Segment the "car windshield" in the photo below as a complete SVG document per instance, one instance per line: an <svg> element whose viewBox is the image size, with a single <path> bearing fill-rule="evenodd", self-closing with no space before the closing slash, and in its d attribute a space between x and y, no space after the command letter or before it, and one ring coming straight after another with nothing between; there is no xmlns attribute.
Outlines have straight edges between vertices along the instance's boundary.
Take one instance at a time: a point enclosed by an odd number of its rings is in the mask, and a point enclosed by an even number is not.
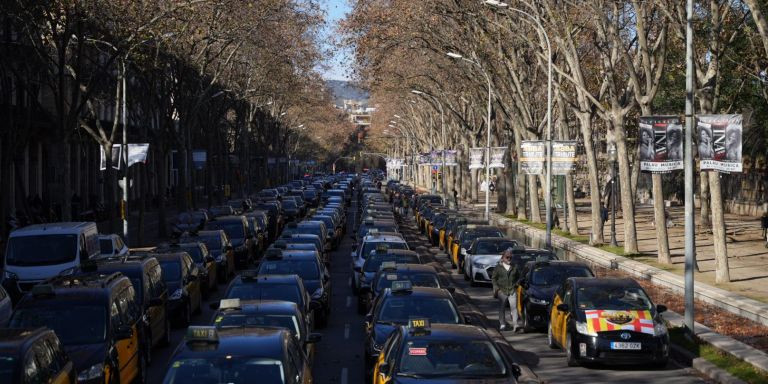
<svg viewBox="0 0 768 384"><path fill-rule="evenodd" d="M469 245L471 242L480 237L496 237L500 238L505 236L500 230L483 230L481 231L469 231L464 234L463 238L462 243Z"/></svg>
<svg viewBox="0 0 768 384"><path fill-rule="evenodd" d="M622 310L650 310L652 307L651 301L646 294L641 288L633 287L626 288L621 287L597 286L579 287L576 297L579 309Z"/></svg>
<svg viewBox="0 0 768 384"><path fill-rule="evenodd" d="M584 266L561 267L553 266L541 266L534 269L532 273L531 280L531 285L542 286L561 285L566 278L571 277L594 277L588 267Z"/></svg>
<svg viewBox="0 0 768 384"><path fill-rule="evenodd" d="M291 199L284 199L283 202L283 208L286 209L296 209L297 207L297 205L295 201Z"/></svg>
<svg viewBox="0 0 768 384"><path fill-rule="evenodd" d="M485 377L501 377L506 376L506 368L499 352L490 342L486 341L422 340L410 340L403 349L398 369L398 375L406 375L430 377L461 377L465 376L474 378Z"/></svg>
<svg viewBox="0 0 768 384"><path fill-rule="evenodd" d="M288 330L295 336L301 337L301 334L297 318L292 315L268 314L249 314L237 313L235 314L229 314L222 316L218 316L214 321L217 328L252 326L267 326L284 328Z"/></svg>
<svg viewBox="0 0 768 384"><path fill-rule="evenodd" d="M181 280L181 264L177 261L167 261L165 262L161 262L162 277L165 282L170 282L177 281Z"/></svg>
<svg viewBox="0 0 768 384"><path fill-rule="evenodd" d="M70 345L93 344L103 342L106 336L106 326L107 314L105 306L89 305L50 305L38 307L17 308L14 313L9 324L9 328L28 328L47 327L53 330L64 345Z"/></svg>
<svg viewBox="0 0 768 384"><path fill-rule="evenodd" d="M190 240L196 241L200 241L204 243L209 250L213 251L222 249L222 243L221 238L220 236L217 236L213 237L201 237L198 239L192 239Z"/></svg>
<svg viewBox="0 0 768 384"><path fill-rule="evenodd" d="M199 246L195 245L196 246L186 246L182 249L188 253L194 262L199 263L203 263L203 252L201 248Z"/></svg>
<svg viewBox="0 0 768 384"><path fill-rule="evenodd" d="M242 300L276 300L289 301L300 305L304 305L298 287L285 284L258 285L254 284L241 284L233 286L227 294L225 298L238 298Z"/></svg>
<svg viewBox="0 0 768 384"><path fill-rule="evenodd" d="M368 257L363 267L363 272L377 272L382 264L382 263L387 262L394 262L397 264L420 264L419 257L415 254L391 255L386 255L376 254L374 250L374 253Z"/></svg>
<svg viewBox="0 0 768 384"><path fill-rule="evenodd" d="M299 226L295 229L294 233L299 234L312 234L317 236L322 239L323 239L323 235L321 227L317 226Z"/></svg>
<svg viewBox="0 0 768 384"><path fill-rule="evenodd" d="M99 241L100 247L100 252L103 254L112 254L113 250L112 241L111 239L102 239Z"/></svg>
<svg viewBox="0 0 768 384"><path fill-rule="evenodd" d="M320 280L320 273L317 264L311 260L277 260L269 261L269 260L261 263L259 270L259 275L291 274L295 274L305 280Z"/></svg>
<svg viewBox="0 0 768 384"><path fill-rule="evenodd" d="M517 242L513 240L505 240L501 241L479 241L476 245L475 254L500 254L509 248L513 248L517 246Z"/></svg>
<svg viewBox="0 0 768 384"><path fill-rule="evenodd" d="M12 383L17 381L16 376L16 358L12 356L0 356L0 382Z"/></svg>
<svg viewBox="0 0 768 384"><path fill-rule="evenodd" d="M432 323L446 323L455 324L459 323L459 317L456 309L451 301L444 298L414 297L407 295L405 296L390 296L382 305L377 321L382 322L392 322L400 324L406 324L409 318L416 317L424 317L429 318Z"/></svg>
<svg viewBox="0 0 768 384"><path fill-rule="evenodd" d="M280 360L260 358L250 358L230 355L217 358L193 359L183 359L174 361L167 372L163 384L188 383L216 383L241 384L252 383L256 377L259 383L272 384L285 384L285 370Z"/></svg>
<svg viewBox="0 0 768 384"><path fill-rule="evenodd" d="M380 241L378 242L367 242L363 245L362 254L362 258L368 258L371 252L375 250L377 246L381 245L385 245L389 249L402 249L407 250L408 248L406 242L384 242Z"/></svg>
<svg viewBox="0 0 768 384"><path fill-rule="evenodd" d="M557 260L557 258L554 254L547 252L527 252L523 253L513 253L511 261L513 263L520 269L527 263L531 261L546 261Z"/></svg>
<svg viewBox="0 0 768 384"><path fill-rule="evenodd" d="M53 265L75 261L77 253L77 235L72 234L70 235L46 235L24 236L13 237L8 240L8 244L6 258L6 265L23 266L30 266Z"/></svg>
<svg viewBox="0 0 768 384"><path fill-rule="evenodd" d="M376 283L376 291L379 292L387 288L391 288L392 282L395 281L406 280L411 281L412 285L415 286L436 288L440 287L436 275L429 273L381 273Z"/></svg>
<svg viewBox="0 0 768 384"><path fill-rule="evenodd" d="M206 228L212 230L223 230L230 238L237 239L245 239L245 232L243 223L239 221L233 222L212 221L206 224Z"/></svg>

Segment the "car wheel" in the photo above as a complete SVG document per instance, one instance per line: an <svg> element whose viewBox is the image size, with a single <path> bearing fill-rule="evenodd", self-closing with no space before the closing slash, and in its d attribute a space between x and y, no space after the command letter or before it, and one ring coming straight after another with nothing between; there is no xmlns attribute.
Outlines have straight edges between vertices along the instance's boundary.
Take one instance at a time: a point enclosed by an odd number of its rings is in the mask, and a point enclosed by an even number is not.
<svg viewBox="0 0 768 384"><path fill-rule="evenodd" d="M161 340L160 345L164 347L166 347L170 345L171 341L171 327L170 320L166 318L165 325L165 332L163 337Z"/></svg>
<svg viewBox="0 0 768 384"><path fill-rule="evenodd" d="M522 329L524 333L530 331L531 329L529 324L529 320L527 312L525 305L522 305L521 314L520 314L522 318Z"/></svg>
<svg viewBox="0 0 768 384"><path fill-rule="evenodd" d="M566 335L566 345L565 350L566 348L566 353L567 365L570 367L574 367L579 365L579 363L576 356L573 352L573 348L571 335L568 332Z"/></svg>
<svg viewBox="0 0 768 384"><path fill-rule="evenodd" d="M548 326L547 342L549 347L552 349L556 349L558 348L554 340L551 322Z"/></svg>

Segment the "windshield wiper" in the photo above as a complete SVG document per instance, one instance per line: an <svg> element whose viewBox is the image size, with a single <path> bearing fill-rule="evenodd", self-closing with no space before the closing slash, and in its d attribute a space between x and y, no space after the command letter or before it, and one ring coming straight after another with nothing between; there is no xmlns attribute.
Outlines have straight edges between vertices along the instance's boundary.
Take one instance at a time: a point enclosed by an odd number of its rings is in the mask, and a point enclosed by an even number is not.
<svg viewBox="0 0 768 384"><path fill-rule="evenodd" d="M376 321L376 324L379 324L393 326L397 326L400 324L394 321L384 321L378 320L380 321Z"/></svg>

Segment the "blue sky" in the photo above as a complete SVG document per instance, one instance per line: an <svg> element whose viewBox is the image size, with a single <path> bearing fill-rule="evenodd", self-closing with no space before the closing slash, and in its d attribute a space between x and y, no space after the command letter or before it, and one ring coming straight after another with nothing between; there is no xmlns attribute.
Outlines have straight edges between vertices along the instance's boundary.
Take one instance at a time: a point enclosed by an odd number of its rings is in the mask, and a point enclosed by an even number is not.
<svg viewBox="0 0 768 384"><path fill-rule="evenodd" d="M339 20L343 19L351 9L347 0L321 0L322 5L327 14L327 25L324 34L327 38L323 39L325 41L332 41L336 34L336 30ZM353 53L351 49L345 49L337 52L331 60L326 64L330 67L322 71L324 78L334 80L348 80L346 73L348 71L349 65L353 57Z"/></svg>

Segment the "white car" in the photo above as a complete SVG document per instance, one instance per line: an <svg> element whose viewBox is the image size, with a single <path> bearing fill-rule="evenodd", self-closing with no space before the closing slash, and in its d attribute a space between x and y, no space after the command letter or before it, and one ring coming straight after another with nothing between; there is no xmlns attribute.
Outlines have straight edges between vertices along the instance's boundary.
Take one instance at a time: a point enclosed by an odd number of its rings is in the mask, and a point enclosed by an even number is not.
<svg viewBox="0 0 768 384"><path fill-rule="evenodd" d="M129 252L129 249L120 236L116 234L110 234L108 235L99 235L99 241L101 252L99 258L118 258L126 256Z"/></svg>
<svg viewBox="0 0 768 384"><path fill-rule="evenodd" d="M360 286L359 276L365 261L372 252L375 251L378 245L384 244L391 249L400 249L409 250L408 245L404 239L396 234L389 233L383 234L368 235L364 237L359 245L351 254L352 280L352 290L356 294Z"/></svg>
<svg viewBox="0 0 768 384"><path fill-rule="evenodd" d="M474 240L465 254L464 267L464 273L465 279L470 281L472 285L482 282L491 282L493 270L499 262L501 255L506 249L519 247L517 241L506 238L492 237L481 237Z"/></svg>

